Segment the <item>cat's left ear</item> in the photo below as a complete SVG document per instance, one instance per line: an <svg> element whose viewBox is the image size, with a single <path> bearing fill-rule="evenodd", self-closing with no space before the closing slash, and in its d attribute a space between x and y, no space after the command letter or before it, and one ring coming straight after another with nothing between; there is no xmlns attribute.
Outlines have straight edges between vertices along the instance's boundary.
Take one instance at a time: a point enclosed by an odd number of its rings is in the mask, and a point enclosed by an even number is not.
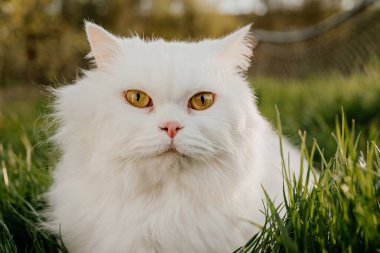
<svg viewBox="0 0 380 253"><path fill-rule="evenodd" d="M241 71L246 72L250 66L251 56L252 58L254 45L254 40L253 36L251 32L251 24L250 24L232 33L221 39L220 44L221 42L221 50L219 56L224 60L230 63L235 67L239 68Z"/></svg>
<svg viewBox="0 0 380 253"><path fill-rule="evenodd" d="M119 43L117 38L113 35L101 27L93 23L89 22L85 22L85 28L87 36L89 42L91 47L91 51L90 56L94 57L97 67L101 69L107 66L110 60L118 54L119 50Z"/></svg>

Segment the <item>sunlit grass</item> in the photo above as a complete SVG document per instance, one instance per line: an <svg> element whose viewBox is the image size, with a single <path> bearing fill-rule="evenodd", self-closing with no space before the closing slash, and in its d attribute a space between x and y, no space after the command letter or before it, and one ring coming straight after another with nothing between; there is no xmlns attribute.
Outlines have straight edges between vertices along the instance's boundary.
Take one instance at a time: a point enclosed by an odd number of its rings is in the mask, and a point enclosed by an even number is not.
<svg viewBox="0 0 380 253"><path fill-rule="evenodd" d="M343 106L347 120L355 119L356 128L360 131L363 137L358 144L361 149L365 149L367 139L373 140L379 137L380 127L380 60L374 58L368 66L363 67L363 71L346 76L339 74L323 76L316 76L301 80L280 80L268 78L252 78L251 83L258 97L259 109L271 122L275 124L276 120L274 105L277 105L282 116L282 120L284 129L283 134L296 143L301 143L297 133L299 129L307 131L309 138L305 141L309 149L313 144L313 137L317 140L323 150L325 156L329 158L333 156L337 145L331 137L331 133L335 130L336 118L341 112Z"/></svg>
<svg viewBox="0 0 380 253"><path fill-rule="evenodd" d="M379 252L380 246L380 149L374 142L368 141L367 149L362 151L357 149L360 136L355 133L354 125L350 128L343 115L341 122L337 122L334 137L336 145L336 151L332 159L325 159L321 149L315 140L310 150L306 148L306 133L300 133L301 143L301 150L304 157L310 164L308 168L302 168L298 180L287 172L289 168L283 162L284 175L284 196L287 196L285 202L279 206L275 206L269 198L266 199L264 211L267 217L263 229L258 233L244 246L235 252L241 253L246 252ZM315 181L315 174L317 170L321 172L320 177L313 187L308 186L308 178L312 177ZM312 162L317 154L321 157L321 164L315 168ZM279 209L285 209L286 217L280 217Z"/></svg>

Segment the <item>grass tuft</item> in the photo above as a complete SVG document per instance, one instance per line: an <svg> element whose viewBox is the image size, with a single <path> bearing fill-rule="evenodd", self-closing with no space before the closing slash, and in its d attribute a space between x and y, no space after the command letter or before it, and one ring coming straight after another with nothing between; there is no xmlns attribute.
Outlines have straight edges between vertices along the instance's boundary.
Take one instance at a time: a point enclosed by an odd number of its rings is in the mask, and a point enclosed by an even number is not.
<svg viewBox="0 0 380 253"><path fill-rule="evenodd" d="M356 135L354 125L350 128L343 113L341 120L337 122L334 137L336 144L336 151L333 157L327 160L315 140L311 149L306 149L306 136L301 133L301 151L306 160L313 161L316 154L320 155L322 161L317 169L311 162L305 172L302 168L298 180L287 173L284 173L284 194L287 200L282 204L276 207L271 199L267 196L264 208L266 220L262 230L252 237L250 241L241 248L234 252L238 253L259 252L378 252L380 248L380 150L374 141L368 141L367 149L363 152L357 149L360 135ZM314 175L315 183L311 188L307 183L310 173ZM320 178L316 180L315 173L316 169L320 171ZM280 210L285 208L285 216L281 219ZM284 172L289 170L283 162ZM278 123L280 133L282 131Z"/></svg>

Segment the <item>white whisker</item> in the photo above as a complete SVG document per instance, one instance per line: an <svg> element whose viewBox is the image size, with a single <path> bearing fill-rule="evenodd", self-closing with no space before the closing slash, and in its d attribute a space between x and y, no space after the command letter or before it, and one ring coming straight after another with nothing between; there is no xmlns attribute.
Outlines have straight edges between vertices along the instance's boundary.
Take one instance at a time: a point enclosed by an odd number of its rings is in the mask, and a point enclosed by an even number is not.
<svg viewBox="0 0 380 253"><path fill-rule="evenodd" d="M233 155L237 153L237 150L233 150L226 148L220 146L213 143L211 143L212 146L216 148L224 151L228 153L233 154Z"/></svg>
<svg viewBox="0 0 380 253"><path fill-rule="evenodd" d="M226 204L224 193L222 186L218 177L215 173L215 171L217 171L212 165L212 164L208 157L202 154L202 157L206 160L204 160L206 165L210 170L211 173L214 177L216 182L217 182L219 189L219 190L221 194L223 204Z"/></svg>
<svg viewBox="0 0 380 253"><path fill-rule="evenodd" d="M238 170L234 168L233 168L228 164L227 164L222 160L220 159L216 156L212 154L209 155L211 155L219 162L225 166L227 168L232 170L233 171L238 172Z"/></svg>

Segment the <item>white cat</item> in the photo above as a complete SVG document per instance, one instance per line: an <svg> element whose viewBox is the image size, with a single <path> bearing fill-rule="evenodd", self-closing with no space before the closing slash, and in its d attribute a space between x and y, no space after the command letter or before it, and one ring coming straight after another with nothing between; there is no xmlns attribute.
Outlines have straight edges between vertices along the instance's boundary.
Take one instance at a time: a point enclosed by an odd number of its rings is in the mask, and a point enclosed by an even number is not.
<svg viewBox="0 0 380 253"><path fill-rule="evenodd" d="M59 126L54 139L62 151L62 156L54 175L54 182L48 194L50 209L48 226L55 233L61 232L64 243L70 252L127 252L158 253L231 252L246 242L257 230L249 221L262 223L265 217L260 211L264 196L262 185L279 204L282 199L282 180L280 150L278 137L257 109L254 97L244 74L249 66L252 49L250 26L245 27L221 39L195 42L167 42L160 39L147 41L137 37L117 38L95 24L86 23L86 30L97 68L85 72L85 77L75 83L56 90L55 116ZM284 157L289 157L293 168L299 167L300 155L294 148L284 141Z"/></svg>

